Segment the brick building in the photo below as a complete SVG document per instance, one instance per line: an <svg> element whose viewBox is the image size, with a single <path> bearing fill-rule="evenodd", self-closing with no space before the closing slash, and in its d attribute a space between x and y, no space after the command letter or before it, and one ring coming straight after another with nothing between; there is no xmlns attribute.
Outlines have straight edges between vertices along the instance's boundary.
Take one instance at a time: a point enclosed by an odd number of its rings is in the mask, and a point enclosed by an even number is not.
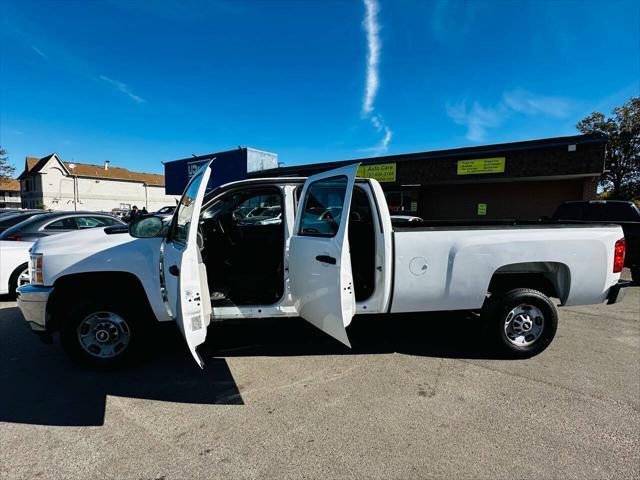
<svg viewBox="0 0 640 480"><path fill-rule="evenodd" d="M378 179L384 189L391 213L414 215L433 220L486 218L491 219L535 219L552 214L557 206L563 201L595 198L598 178L604 171L606 140L596 136L580 135L520 142L407 154L286 167L250 173L248 177L265 176L304 176L359 161L363 165L360 175Z"/></svg>

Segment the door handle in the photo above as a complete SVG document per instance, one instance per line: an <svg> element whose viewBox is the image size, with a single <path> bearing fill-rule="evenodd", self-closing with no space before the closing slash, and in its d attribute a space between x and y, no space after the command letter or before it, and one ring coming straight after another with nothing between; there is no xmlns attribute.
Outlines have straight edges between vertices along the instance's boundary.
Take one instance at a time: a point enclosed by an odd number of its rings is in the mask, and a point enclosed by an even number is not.
<svg viewBox="0 0 640 480"><path fill-rule="evenodd" d="M324 263L335 265L337 261L336 262L336 258L326 255L320 255L316 256L316 260L317 260Z"/></svg>
<svg viewBox="0 0 640 480"><path fill-rule="evenodd" d="M171 265L169 268L169 273L174 276L178 277L180 273L180 270L178 266L176 265Z"/></svg>

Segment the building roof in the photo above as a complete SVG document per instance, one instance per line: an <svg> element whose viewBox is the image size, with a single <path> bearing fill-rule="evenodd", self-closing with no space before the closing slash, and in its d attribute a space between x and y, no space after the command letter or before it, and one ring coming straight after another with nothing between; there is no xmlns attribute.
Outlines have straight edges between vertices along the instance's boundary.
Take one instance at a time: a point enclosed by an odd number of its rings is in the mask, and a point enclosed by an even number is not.
<svg viewBox="0 0 640 480"><path fill-rule="evenodd" d="M526 150L532 150L559 147L575 144L575 145L594 144L603 145L607 143L606 138L596 135L580 135L548 138L525 141L441 150L373 157L334 161L310 164L302 164L258 171L250 173L249 177L263 177L297 175L303 174L308 175L318 172L356 163L360 163L364 165L372 165L393 162L403 162L421 160L432 160L448 158L468 158L478 156L497 155Z"/></svg>
<svg viewBox="0 0 640 480"><path fill-rule="evenodd" d="M0 191L20 191L20 183L18 179L0 179Z"/></svg>
<svg viewBox="0 0 640 480"><path fill-rule="evenodd" d="M72 162L63 162L55 153L41 158L33 157L26 157L25 164L25 171L21 174L19 178L23 178L28 173L35 173L41 170L48 161L54 156L62 163L70 175L76 175L80 177L88 177L107 180L119 180L139 182L157 186L164 186L165 182L164 175L130 171L126 168L109 166L108 170L102 165L97 165Z"/></svg>

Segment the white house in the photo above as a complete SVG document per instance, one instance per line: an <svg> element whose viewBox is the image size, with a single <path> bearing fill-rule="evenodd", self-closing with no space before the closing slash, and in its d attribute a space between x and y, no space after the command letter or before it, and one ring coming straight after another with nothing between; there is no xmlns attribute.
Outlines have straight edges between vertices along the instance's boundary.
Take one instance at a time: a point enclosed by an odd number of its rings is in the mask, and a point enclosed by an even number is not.
<svg viewBox="0 0 640 480"><path fill-rule="evenodd" d="M20 176L22 208L45 208L55 210L75 210L110 211L114 209L129 209L134 205L152 212L164 206L176 204L176 197L164 194L164 175L134 172L124 168L110 167L108 160L102 166L72 162L64 162L55 153L42 158L26 157L25 170Z"/></svg>

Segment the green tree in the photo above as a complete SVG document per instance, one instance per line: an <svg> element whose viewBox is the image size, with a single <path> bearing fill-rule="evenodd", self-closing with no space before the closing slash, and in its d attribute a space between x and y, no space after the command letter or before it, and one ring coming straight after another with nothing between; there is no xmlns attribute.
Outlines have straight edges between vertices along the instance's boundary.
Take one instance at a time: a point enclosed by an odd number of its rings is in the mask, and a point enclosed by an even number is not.
<svg viewBox="0 0 640 480"><path fill-rule="evenodd" d="M632 199L640 196L640 97L633 97L625 104L614 109L611 116L607 118L604 114L597 112L592 113L579 122L575 127L581 132L587 134L596 134L606 137L608 141L605 166L605 171L600 180L600 186L609 194L607 198L626 199Z"/></svg>
<svg viewBox="0 0 640 480"><path fill-rule="evenodd" d="M6 150L0 147L0 179L11 178L14 172L14 168L8 163L8 159Z"/></svg>

